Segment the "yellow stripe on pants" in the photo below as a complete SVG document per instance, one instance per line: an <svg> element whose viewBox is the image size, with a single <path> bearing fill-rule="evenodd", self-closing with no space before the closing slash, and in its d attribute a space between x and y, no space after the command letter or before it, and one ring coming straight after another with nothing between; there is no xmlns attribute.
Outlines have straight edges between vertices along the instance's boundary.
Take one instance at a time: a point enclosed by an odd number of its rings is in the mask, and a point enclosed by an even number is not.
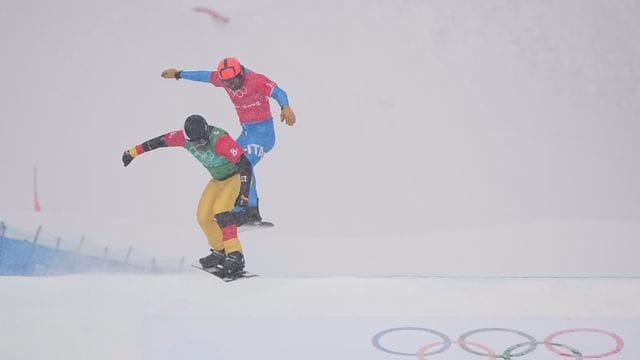
<svg viewBox="0 0 640 360"><path fill-rule="evenodd" d="M197 219L198 223L207 237L209 246L218 251L224 250L228 254L234 251L242 251L240 242L237 237L223 242L222 237L222 230L214 219L215 214L231 211L233 209L240 190L240 175L237 174L227 179L221 181L213 179L208 182L200 198L197 210Z"/></svg>

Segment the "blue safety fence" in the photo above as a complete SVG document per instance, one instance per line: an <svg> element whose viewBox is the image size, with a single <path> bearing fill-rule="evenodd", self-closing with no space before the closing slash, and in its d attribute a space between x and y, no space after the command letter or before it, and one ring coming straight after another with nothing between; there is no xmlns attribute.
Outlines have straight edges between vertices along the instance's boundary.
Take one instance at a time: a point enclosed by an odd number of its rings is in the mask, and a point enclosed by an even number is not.
<svg viewBox="0 0 640 360"><path fill-rule="evenodd" d="M9 227L4 223L0 223L0 275L9 276L40 276L95 272L126 273L173 273L185 270L184 258L178 259L157 259L134 251L133 247L123 249L98 246L89 242L83 237L77 240L70 241L45 233L40 226L35 231L29 232Z"/></svg>

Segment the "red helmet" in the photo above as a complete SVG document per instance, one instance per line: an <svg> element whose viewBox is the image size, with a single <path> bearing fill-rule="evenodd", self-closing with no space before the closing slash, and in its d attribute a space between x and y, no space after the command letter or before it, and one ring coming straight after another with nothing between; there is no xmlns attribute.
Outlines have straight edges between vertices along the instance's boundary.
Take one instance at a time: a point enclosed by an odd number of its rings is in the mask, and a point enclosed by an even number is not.
<svg viewBox="0 0 640 360"><path fill-rule="evenodd" d="M236 58L231 57L229 58L225 58L219 62L217 67L218 75L221 80L228 80L233 78L242 73L242 67L240 63Z"/></svg>

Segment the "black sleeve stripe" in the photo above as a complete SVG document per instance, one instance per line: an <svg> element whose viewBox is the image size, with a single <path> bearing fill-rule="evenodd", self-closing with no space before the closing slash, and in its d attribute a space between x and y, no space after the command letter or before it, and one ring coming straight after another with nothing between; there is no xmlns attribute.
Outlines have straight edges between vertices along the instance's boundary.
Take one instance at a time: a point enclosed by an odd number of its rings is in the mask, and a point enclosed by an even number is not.
<svg viewBox="0 0 640 360"><path fill-rule="evenodd" d="M158 148L163 147L167 147L166 141L165 139L165 135L162 135L155 138L149 140L143 143L142 146L145 152L148 151Z"/></svg>

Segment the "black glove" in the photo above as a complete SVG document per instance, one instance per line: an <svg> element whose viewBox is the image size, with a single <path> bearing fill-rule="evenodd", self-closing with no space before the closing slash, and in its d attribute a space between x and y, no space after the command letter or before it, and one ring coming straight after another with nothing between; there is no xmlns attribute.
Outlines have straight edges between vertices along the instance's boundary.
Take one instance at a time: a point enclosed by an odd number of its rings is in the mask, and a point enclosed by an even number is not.
<svg viewBox="0 0 640 360"><path fill-rule="evenodd" d="M129 152L129 150L125 150L127 151L124 151L122 157L122 161L125 167L129 165L132 161L134 158Z"/></svg>
<svg viewBox="0 0 640 360"><path fill-rule="evenodd" d="M240 194L237 199L236 198L235 205L236 207L240 207L247 208L249 203L249 200L247 196Z"/></svg>

